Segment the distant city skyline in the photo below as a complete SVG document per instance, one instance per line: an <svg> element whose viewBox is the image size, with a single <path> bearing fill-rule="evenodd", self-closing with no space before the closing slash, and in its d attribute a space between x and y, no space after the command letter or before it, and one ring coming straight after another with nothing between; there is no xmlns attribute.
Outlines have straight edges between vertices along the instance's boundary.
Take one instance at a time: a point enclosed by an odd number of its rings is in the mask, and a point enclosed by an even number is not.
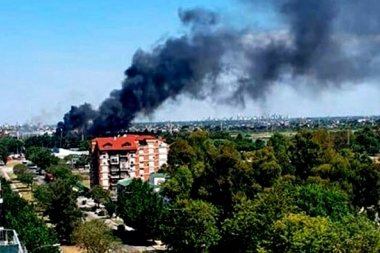
<svg viewBox="0 0 380 253"><path fill-rule="evenodd" d="M128 1L117 0L112 3L96 0L87 3L70 0L63 2L45 0L36 2L26 1L1 1L0 21L2 53L0 59L0 84L2 88L0 103L2 110L1 123L45 123L54 124L61 120L71 105L78 105L89 101L96 109L113 89L120 88L123 77L123 72L129 65L134 52L139 48L148 49L165 38L178 35L182 31L178 19L178 9L201 6L221 11L228 15L238 11L234 6L237 2L225 0L215 1L207 0L186 1L168 0L163 3L148 3L134 0ZM380 115L380 89L378 84L366 83L352 85L348 84L338 89L322 89L310 92L299 88L295 89L280 83L274 86L265 102L247 102L246 107L221 105L211 101L197 101L181 95L176 101L166 101L151 117L138 117L136 121L157 120L194 120L209 117L219 118L235 116L239 114L246 115L283 114L291 117L367 115ZM255 13L252 11L253 22L260 28L283 29L271 14L270 6L261 6Z"/></svg>

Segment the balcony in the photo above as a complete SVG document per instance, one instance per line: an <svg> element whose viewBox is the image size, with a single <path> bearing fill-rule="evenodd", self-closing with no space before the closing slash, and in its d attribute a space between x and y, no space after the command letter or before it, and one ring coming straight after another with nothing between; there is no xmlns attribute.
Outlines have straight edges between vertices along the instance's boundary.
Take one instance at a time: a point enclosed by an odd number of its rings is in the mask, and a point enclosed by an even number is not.
<svg viewBox="0 0 380 253"><path fill-rule="evenodd" d="M110 161L110 164L116 165L114 164L119 164L119 157L117 156L110 156L109 163Z"/></svg>
<svg viewBox="0 0 380 253"><path fill-rule="evenodd" d="M119 172L119 168L117 167L111 167L110 170L112 172Z"/></svg>
<svg viewBox="0 0 380 253"><path fill-rule="evenodd" d="M0 253L25 253L27 252L23 247L20 242L16 232L15 230L0 228Z"/></svg>
<svg viewBox="0 0 380 253"><path fill-rule="evenodd" d="M108 178L113 179L119 179L120 178L120 174L118 174L112 175L112 174L108 176Z"/></svg>

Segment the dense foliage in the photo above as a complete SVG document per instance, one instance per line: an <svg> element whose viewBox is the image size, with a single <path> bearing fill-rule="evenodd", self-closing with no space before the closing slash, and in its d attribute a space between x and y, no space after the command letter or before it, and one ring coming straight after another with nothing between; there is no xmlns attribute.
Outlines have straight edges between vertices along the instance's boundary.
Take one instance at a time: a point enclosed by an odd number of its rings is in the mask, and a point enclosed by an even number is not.
<svg viewBox="0 0 380 253"><path fill-rule="evenodd" d="M51 151L49 149L41 147L34 146L27 149L25 155L26 158L31 161L35 164L40 168L44 170L49 167L53 165L57 165L59 161L59 159L53 155Z"/></svg>
<svg viewBox="0 0 380 253"><path fill-rule="evenodd" d="M111 249L113 253L114 252L122 252L121 248L121 244L118 239L113 236L111 228L106 224L104 220L98 219L94 219L96 220L87 221L83 223L76 227L73 233L72 238L76 242L77 246L83 250L87 253L108 253Z"/></svg>
<svg viewBox="0 0 380 253"><path fill-rule="evenodd" d="M293 136L276 133L266 140L251 137L249 133L239 133L196 131L191 133L181 132L173 136L167 136L171 145L167 165L162 168L168 179L157 188L136 178L130 184L119 188L117 203L112 202L110 193L96 186L88 193L98 205L103 204L111 216L114 212L123 219L126 225L136 229L139 238L159 239L174 252L249 252L380 252L379 212L380 208L380 165L374 162L373 157L380 153L380 126L370 126L354 131L301 130ZM56 180L51 183L34 187L33 196L37 204L36 208L44 210L44 214L55 229L48 229L42 220L38 219L32 207L6 186L5 211L5 225L18 231L29 250L58 241L69 242L73 239L87 252L103 252L114 245L118 245L102 221L82 222L82 213L76 205L78 194L73 190L80 178L72 173L71 169L54 157L48 148L57 147L58 140L65 148L89 149L89 141L72 140L70 136L57 137L41 136L29 138L23 143L11 138L0 139L0 152L3 159L22 146L26 146L26 157L48 172L54 174ZM19 180L27 184L32 184L30 171L26 166L18 165L13 169ZM88 163L88 157L76 157L81 165ZM44 252L55 252L47 248ZM8 210L22 210L15 213Z"/></svg>
<svg viewBox="0 0 380 253"><path fill-rule="evenodd" d="M2 184L4 204L4 224L1 224L6 228L10 228L16 230L21 240L29 252L36 253L57 253L59 252L57 248L43 248L43 246L52 245L58 242L58 238L54 230L47 227L44 221L38 218L34 209L30 204L16 193L12 191L8 182L2 180Z"/></svg>
<svg viewBox="0 0 380 253"><path fill-rule="evenodd" d="M80 222L82 218L82 214L76 205L77 193L73 189L78 180L77 176L72 174L68 168L62 165L59 165L48 168L47 171L54 174L57 179L53 182L48 184L36 186L33 190L33 195L39 206L45 210L44 214L48 217L50 222L54 225L55 230L60 237L61 241L71 242L71 235L74 229Z"/></svg>
<svg viewBox="0 0 380 253"><path fill-rule="evenodd" d="M14 166L13 170L19 181L24 184L28 187L32 186L32 185L34 181L34 176L29 168L25 165L21 164L18 164Z"/></svg>
<svg viewBox="0 0 380 253"><path fill-rule="evenodd" d="M89 150L90 148L90 138L87 138L83 140L78 136L65 136L55 135L51 136L46 134L45 135L39 136L32 136L26 139L24 144L26 149L30 148L31 147L41 147L49 149L56 148L63 148L68 149L73 148L77 148L80 150Z"/></svg>
<svg viewBox="0 0 380 253"><path fill-rule="evenodd" d="M170 151L167 166L162 169L170 178L160 187L159 193L155 193L152 187L147 183L135 180L127 187L121 190L118 202L120 216L131 226L138 230L144 231L148 228L156 233L142 233L148 238L160 239L171 249L176 252L375 252L380 250L380 231L377 224L377 213L380 208L380 166L371 160L368 155L374 155L380 152L380 137L378 129L366 128L356 132L354 138L349 131L330 133L325 130L302 130L292 137L276 133L267 142L255 141L242 134L235 136L197 131L173 140Z"/></svg>
<svg viewBox="0 0 380 253"><path fill-rule="evenodd" d="M24 145L22 141L16 139L11 137L0 137L0 158L5 164L7 161L7 157L12 154L17 154L21 152L22 150Z"/></svg>

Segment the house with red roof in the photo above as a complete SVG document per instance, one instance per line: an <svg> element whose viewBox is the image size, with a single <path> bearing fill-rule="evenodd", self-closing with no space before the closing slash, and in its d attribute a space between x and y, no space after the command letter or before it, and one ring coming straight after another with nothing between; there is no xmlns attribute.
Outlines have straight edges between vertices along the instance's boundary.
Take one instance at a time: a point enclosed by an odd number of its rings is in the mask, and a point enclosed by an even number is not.
<svg viewBox="0 0 380 253"><path fill-rule="evenodd" d="M108 190L116 190L117 183L121 180L129 178L140 178L144 180L149 180L150 174L155 173L160 169L162 165L166 164L169 150L169 145L163 140L150 135L131 135L133 134L114 137L96 138L92 140L91 151L90 171L91 181L91 186L99 185Z"/></svg>

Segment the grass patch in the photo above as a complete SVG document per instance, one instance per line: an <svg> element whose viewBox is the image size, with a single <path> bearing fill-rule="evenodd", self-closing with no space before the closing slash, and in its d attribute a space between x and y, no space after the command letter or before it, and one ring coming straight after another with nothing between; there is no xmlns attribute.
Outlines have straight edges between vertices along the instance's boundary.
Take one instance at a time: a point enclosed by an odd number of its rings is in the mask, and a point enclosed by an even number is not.
<svg viewBox="0 0 380 253"><path fill-rule="evenodd" d="M22 196L23 198L29 202L33 202L33 197L32 193L31 188L26 186L26 185L18 181L17 177L14 173L8 172L10 173L7 173L10 178L12 182L16 187L18 191Z"/></svg>
<svg viewBox="0 0 380 253"><path fill-rule="evenodd" d="M8 161L5 166L8 167L13 167L18 164L21 164L22 162L23 161L15 160L10 160L12 161Z"/></svg>

